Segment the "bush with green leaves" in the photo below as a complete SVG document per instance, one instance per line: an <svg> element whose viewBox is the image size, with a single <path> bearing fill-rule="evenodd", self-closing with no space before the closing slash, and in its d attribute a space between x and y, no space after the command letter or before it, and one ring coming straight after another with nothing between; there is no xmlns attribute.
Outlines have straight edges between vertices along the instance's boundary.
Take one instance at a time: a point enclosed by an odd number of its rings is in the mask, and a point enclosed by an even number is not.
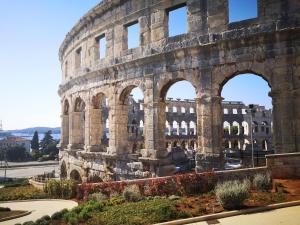
<svg viewBox="0 0 300 225"><path fill-rule="evenodd" d="M227 182L217 184L215 191L216 196L220 204L226 209L235 209L240 208L243 204L244 200L245 200L249 197L250 193L250 181L248 180L240 181L237 180L233 181L225 181Z"/></svg>
<svg viewBox="0 0 300 225"><path fill-rule="evenodd" d="M57 198L69 199L76 196L76 189L77 183L72 180L57 180L51 179L46 182L44 186L44 192L48 194L52 197Z"/></svg>
<svg viewBox="0 0 300 225"><path fill-rule="evenodd" d="M64 215L68 212L68 209L64 209L60 211L54 213L51 217L52 220L58 220L62 219Z"/></svg>
<svg viewBox="0 0 300 225"><path fill-rule="evenodd" d="M254 188L259 191L268 191L271 187L272 180L271 179L271 174L269 173L259 173L254 176L253 183Z"/></svg>
<svg viewBox="0 0 300 225"><path fill-rule="evenodd" d="M139 187L136 185L130 185L125 187L122 194L125 199L130 202L134 202L139 201L143 198L142 197Z"/></svg>

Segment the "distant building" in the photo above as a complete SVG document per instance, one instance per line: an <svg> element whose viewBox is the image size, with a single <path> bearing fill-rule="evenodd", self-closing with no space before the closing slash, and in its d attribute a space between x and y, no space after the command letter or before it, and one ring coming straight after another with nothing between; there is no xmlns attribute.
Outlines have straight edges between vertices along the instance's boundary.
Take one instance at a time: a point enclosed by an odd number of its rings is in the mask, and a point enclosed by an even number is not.
<svg viewBox="0 0 300 225"><path fill-rule="evenodd" d="M26 150L26 151L30 152L31 142L31 141L21 137L15 136L11 136L7 137L3 138L5 139L0 140L0 149L3 149L8 147L21 146L25 148Z"/></svg>

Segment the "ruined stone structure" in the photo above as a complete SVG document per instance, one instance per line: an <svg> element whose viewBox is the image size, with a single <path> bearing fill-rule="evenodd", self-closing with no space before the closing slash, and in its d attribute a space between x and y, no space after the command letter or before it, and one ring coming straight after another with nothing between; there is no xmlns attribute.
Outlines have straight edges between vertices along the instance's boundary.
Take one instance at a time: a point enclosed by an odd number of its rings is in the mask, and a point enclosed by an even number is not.
<svg viewBox="0 0 300 225"><path fill-rule="evenodd" d="M224 84L234 76L244 73L253 73L265 79L271 88L270 94L273 104L273 134L275 151L279 153L300 151L300 33L300 2L296 0L258 0L258 18L232 23L228 23L228 0L176 0L172 1L162 0L103 0L100 4L89 11L70 31L62 44L59 52L62 68L62 83L59 88L62 107L62 135L60 149L61 176L84 180L97 176L104 178L123 179L132 175L142 177L167 175L174 171L166 149L164 132L166 117L165 112L167 91L171 85L180 80L188 80L196 89L195 111L197 118L197 143L196 170L200 171L217 166L221 151L223 130L222 121L221 91ZM139 157L126 147L128 143L128 95L134 87L139 87L144 93L144 146ZM188 30L186 34L170 37L168 24L169 12L180 6L186 6ZM104 152L99 137L103 136L104 128L101 121L105 96L108 100L109 134L108 148ZM137 48L128 49L128 27L137 23L139 27L139 37L140 43ZM99 43L104 37L106 41L106 53L104 57L99 54Z"/></svg>
<svg viewBox="0 0 300 225"><path fill-rule="evenodd" d="M196 129L197 117L195 111L196 105L194 100L186 99L185 100L168 98L166 101L166 107L165 111L166 115L165 136L165 146L170 152L172 147L180 147L186 149L197 149L197 140ZM251 118L249 106L237 101L223 101L222 104L223 142L223 148L235 150L245 150L250 148L251 142ZM254 147L259 150L272 151L272 110L258 105L253 105L252 122L252 132ZM132 149L133 153L140 153L140 149L144 149L144 136L143 132L144 126L144 114L143 101L139 100L137 103L130 95L129 100L128 119L127 130L129 137L128 148ZM108 121L107 113L103 119L103 123ZM108 127L106 127L107 137L109 131Z"/></svg>

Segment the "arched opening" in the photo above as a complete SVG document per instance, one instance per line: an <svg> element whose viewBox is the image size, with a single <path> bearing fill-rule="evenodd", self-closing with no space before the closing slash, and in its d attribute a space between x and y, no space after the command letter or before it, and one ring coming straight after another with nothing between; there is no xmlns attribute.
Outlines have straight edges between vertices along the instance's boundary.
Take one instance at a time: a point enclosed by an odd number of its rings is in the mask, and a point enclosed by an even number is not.
<svg viewBox="0 0 300 225"><path fill-rule="evenodd" d="M184 170L190 169L191 162L190 161L195 159L187 156L193 156L196 147L195 143L196 127L197 116L195 112L196 104L195 100L196 96L196 92L195 88L189 81L183 80L172 80L165 85L162 89L160 94L161 100L167 105L164 107L168 108L168 112L165 113L166 122L165 123L165 137L174 144L171 145L170 154L172 155L173 163L179 168L185 168ZM186 90L184 92L181 90Z"/></svg>
<svg viewBox="0 0 300 225"><path fill-rule="evenodd" d="M72 170L70 174L70 179L78 182L82 182L82 180L80 174L77 170Z"/></svg>
<svg viewBox="0 0 300 225"><path fill-rule="evenodd" d="M262 142L265 139L271 140L272 135L268 126L272 121L272 99L268 96L271 89L270 85L264 77L259 75L246 73L248 74L235 74L232 76L227 78L220 86L220 96L222 96L224 100L222 103L223 110L223 126L224 130L223 135L224 151L228 147L234 152L231 154L227 154L225 159L228 163L229 158L235 158L243 161L242 165L251 165L252 157L252 151L256 153L265 149L265 143ZM239 150L243 152L243 154L238 154ZM230 146L229 142L230 138L232 141ZM231 128L230 125L227 121L231 121ZM258 143L264 143L262 144L256 144ZM252 146L252 141L253 143L253 149Z"/></svg>
<svg viewBox="0 0 300 225"><path fill-rule="evenodd" d="M223 123L223 131L224 135L230 135L231 131L231 127L229 122L225 121Z"/></svg>
<svg viewBox="0 0 300 225"><path fill-rule="evenodd" d="M77 148L83 148L85 143L85 113L86 105L84 101L79 97L77 97L75 101L73 116L72 127L73 128L72 132L73 142L72 144L75 144Z"/></svg>
<svg viewBox="0 0 300 225"><path fill-rule="evenodd" d="M232 124L231 130L231 134L234 135L239 135L240 133L240 126L238 122L234 121Z"/></svg>
<svg viewBox="0 0 300 225"><path fill-rule="evenodd" d="M187 135L187 123L184 121L182 121L181 124L181 129L180 133L185 136Z"/></svg>
<svg viewBox="0 0 300 225"><path fill-rule="evenodd" d="M66 179L67 177L67 170L65 161L63 161L60 168L60 179Z"/></svg>
<svg viewBox="0 0 300 225"><path fill-rule="evenodd" d="M120 103L122 106L122 110L124 113L124 118L119 118L122 119L122 124L126 125L126 133L121 135L124 135L123 139L128 141L127 142L124 147L128 149L129 153L140 154L141 152L141 147L144 146L144 109L141 105L143 106L144 102L144 96L142 90L138 87L132 85L124 89L120 96Z"/></svg>
<svg viewBox="0 0 300 225"><path fill-rule="evenodd" d="M245 121L243 121L242 124L242 131L243 129L242 134L248 136L249 134L249 126L247 122Z"/></svg>
<svg viewBox="0 0 300 225"><path fill-rule="evenodd" d="M92 101L92 109L90 112L90 145L91 151L101 151L106 152L109 142L109 129L106 129L107 123L107 122L109 115L108 98L102 93L98 93L97 95L93 96Z"/></svg>
<svg viewBox="0 0 300 225"><path fill-rule="evenodd" d="M65 146L69 144L69 113L70 113L69 110L70 107L69 102L66 98L63 104L63 108L62 123L62 128L61 141L63 146Z"/></svg>

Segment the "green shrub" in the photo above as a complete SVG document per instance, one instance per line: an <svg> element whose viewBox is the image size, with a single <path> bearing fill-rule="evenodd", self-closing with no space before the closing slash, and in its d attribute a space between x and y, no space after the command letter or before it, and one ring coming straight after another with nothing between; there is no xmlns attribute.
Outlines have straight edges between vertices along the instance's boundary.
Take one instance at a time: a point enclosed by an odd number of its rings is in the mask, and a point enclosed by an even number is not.
<svg viewBox="0 0 300 225"><path fill-rule="evenodd" d="M60 211L53 214L51 217L52 220L59 220L63 218L63 216L69 211L66 209L64 209Z"/></svg>
<svg viewBox="0 0 300 225"><path fill-rule="evenodd" d="M153 224L172 220L182 218L186 218L187 214L183 212L178 211L176 207L176 202L165 198L158 199L150 200L145 200L137 202L125 202L125 203L108 207L102 212L94 214L92 218L88 220L88 224L93 225L105 224L106 225L121 225L123 224L130 225Z"/></svg>
<svg viewBox="0 0 300 225"><path fill-rule="evenodd" d="M0 212L6 212L11 211L11 209L7 207L0 207Z"/></svg>
<svg viewBox="0 0 300 225"><path fill-rule="evenodd" d="M142 198L142 197L139 187L136 185L130 185L125 187L123 192L123 196L127 201L132 202L140 201Z"/></svg>
<svg viewBox="0 0 300 225"><path fill-rule="evenodd" d="M37 224L32 221L26 221L28 222L24 222L23 225L35 225Z"/></svg>
<svg viewBox="0 0 300 225"><path fill-rule="evenodd" d="M29 185L29 183L28 179L21 178L19 179L15 179L8 182L4 184L4 187L17 187Z"/></svg>
<svg viewBox="0 0 300 225"><path fill-rule="evenodd" d="M270 173L265 173L267 174L257 174L254 176L253 183L254 188L259 191L266 191L270 189L271 187L271 177Z"/></svg>
<svg viewBox="0 0 300 225"><path fill-rule="evenodd" d="M108 196L100 192L98 193L93 193L88 196L88 200L98 201L102 201L108 199Z"/></svg>
<svg viewBox="0 0 300 225"><path fill-rule="evenodd" d="M28 186L11 187L3 188L0 189L0 201L23 200L30 199L35 199L48 198L48 195L41 190L40 190L36 188L31 185L26 185Z"/></svg>
<svg viewBox="0 0 300 225"><path fill-rule="evenodd" d="M52 179L48 181L45 183L44 188L45 193L48 193L51 197L58 198L69 199L75 196L76 194L76 189L77 183L72 180L56 180Z"/></svg>
<svg viewBox="0 0 300 225"><path fill-rule="evenodd" d="M220 204L226 209L235 209L241 207L243 203L243 201L249 197L250 184L249 180L240 181L236 180L234 181L227 181L223 183L217 184L216 188L215 189L216 196Z"/></svg>

